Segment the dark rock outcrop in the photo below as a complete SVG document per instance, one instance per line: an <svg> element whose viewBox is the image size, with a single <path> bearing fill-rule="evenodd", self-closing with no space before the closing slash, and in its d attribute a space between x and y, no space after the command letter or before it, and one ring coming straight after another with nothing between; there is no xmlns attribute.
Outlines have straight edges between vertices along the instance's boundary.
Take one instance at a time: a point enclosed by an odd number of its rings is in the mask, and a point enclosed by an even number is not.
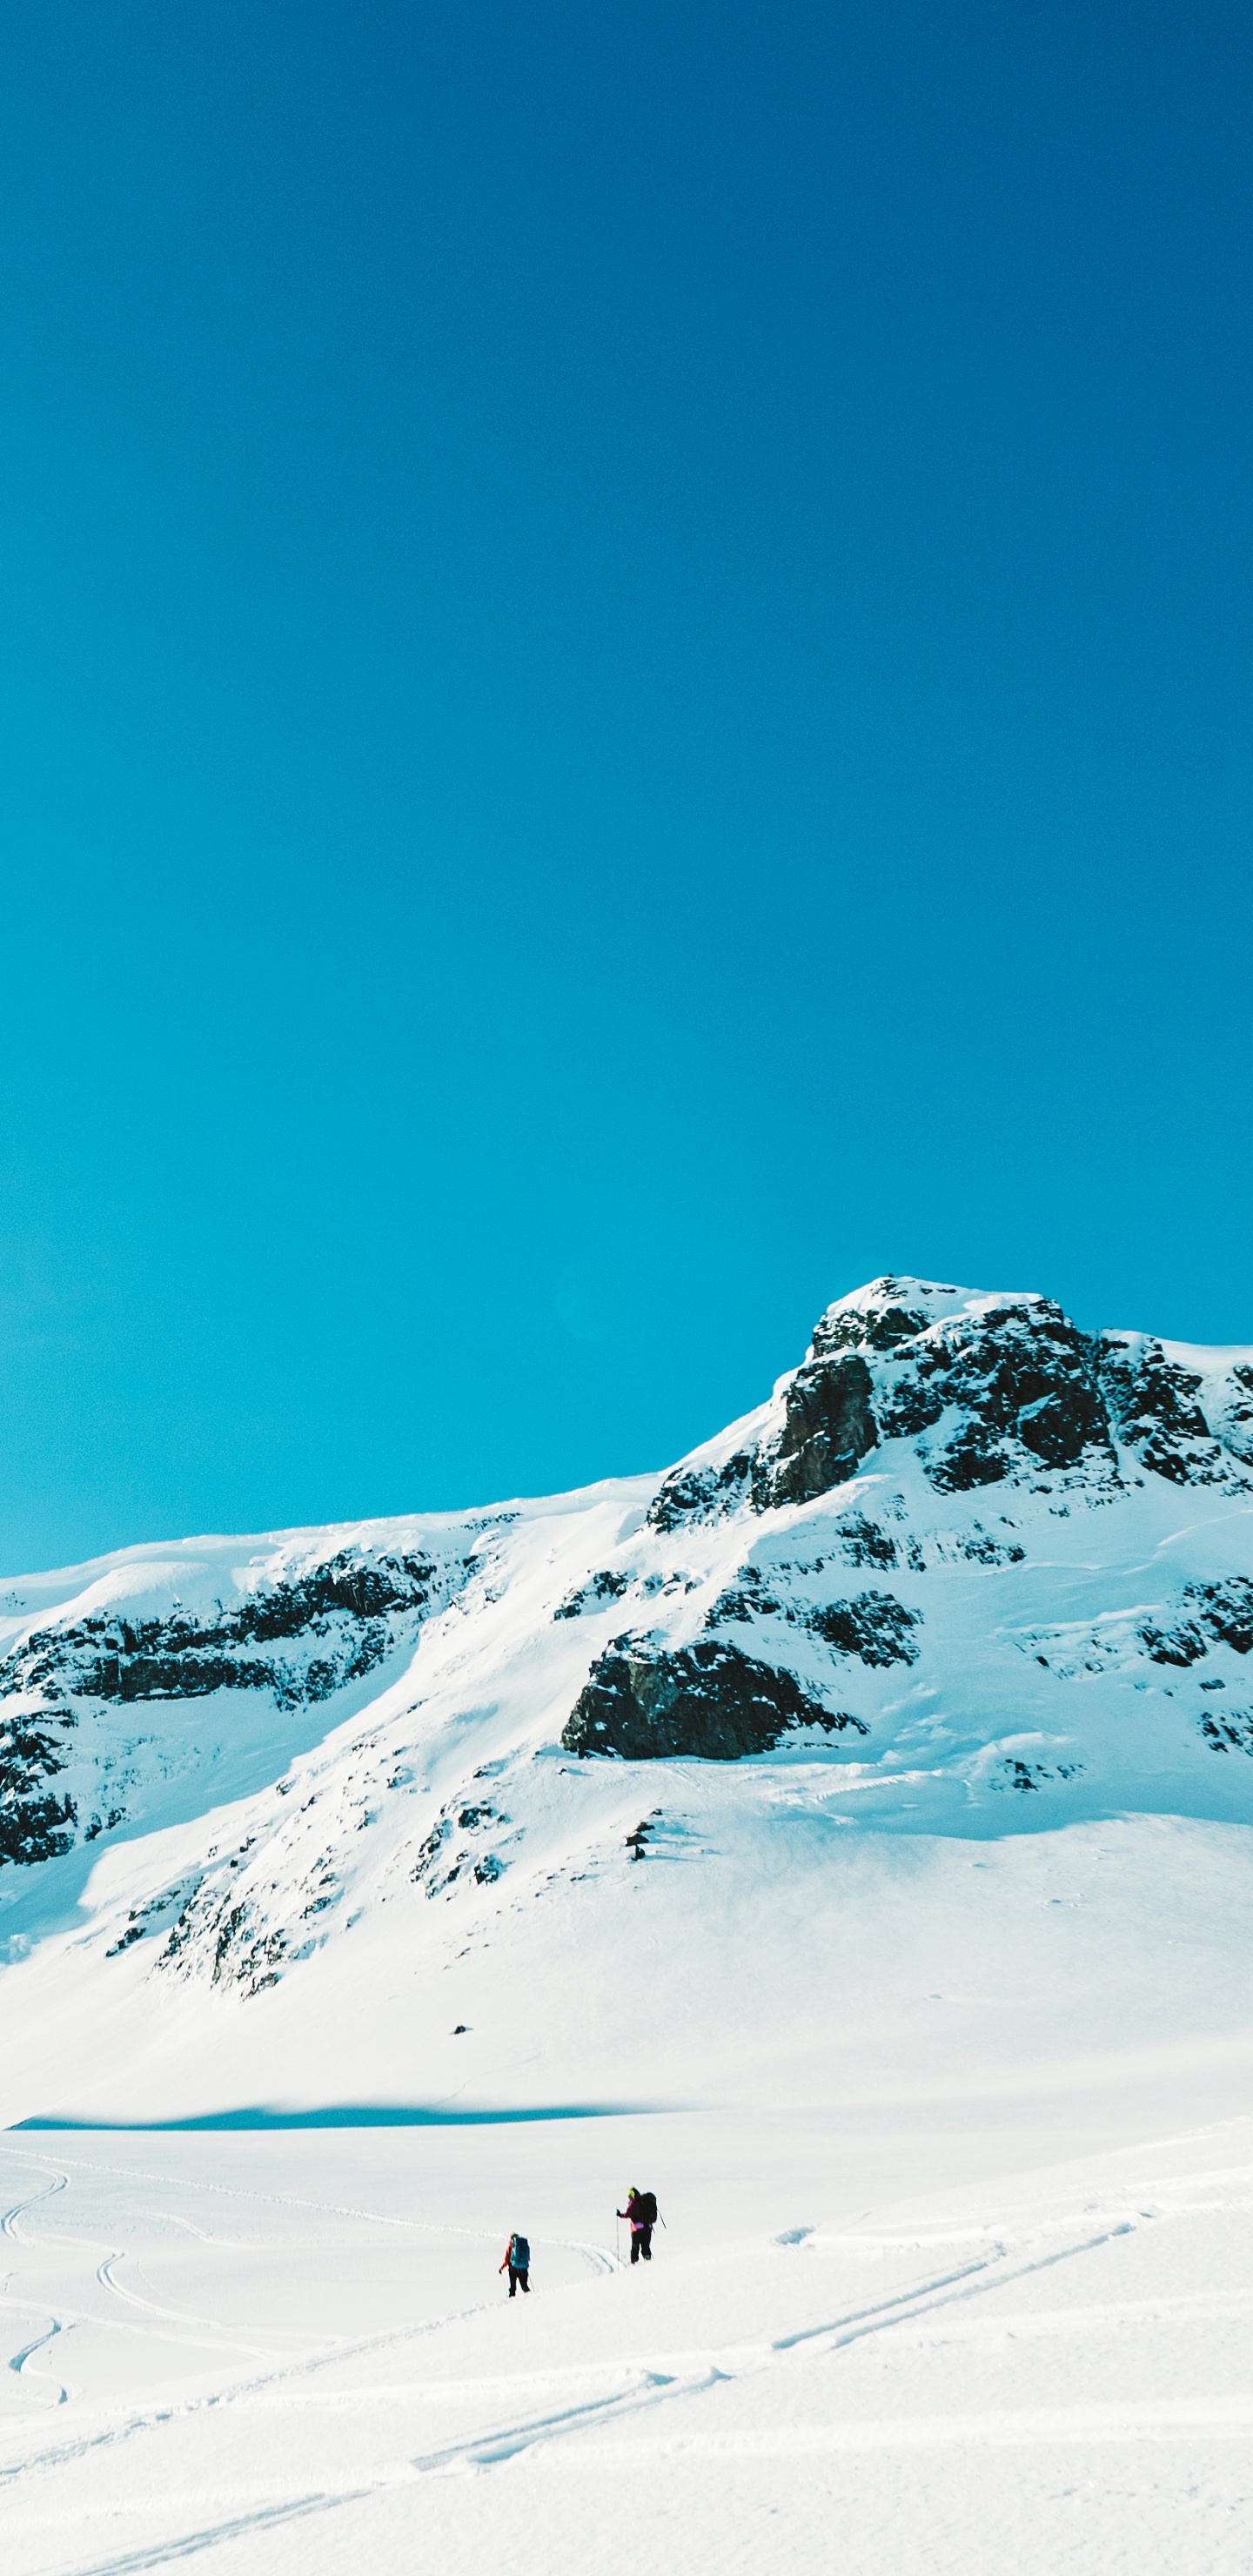
<svg viewBox="0 0 1253 2576"><path fill-rule="evenodd" d="M1109 1334L1104 1337L1099 1364L1109 1409L1120 1438L1145 1468L1177 1485L1222 1483L1238 1491L1250 1488L1235 1461L1249 1462L1248 1424L1253 1418L1247 1369L1234 1368L1229 1375L1219 1416L1211 1423L1202 1404L1204 1382L1200 1374L1168 1359L1159 1340Z"/></svg>
<svg viewBox="0 0 1253 2576"><path fill-rule="evenodd" d="M935 1488L952 1493L1006 1481L1031 1483L1046 1474L1084 1472L1107 1482L1117 1475L1117 1459L1106 1392L1106 1357L1100 1339L1081 1332L1054 1301L1034 1296L1011 1298L953 1315L943 1305L956 1293L884 1277L853 1304L830 1309L817 1325L806 1361L782 1389L780 1427L719 1466L678 1470L662 1484L649 1515L652 1526L669 1531L688 1518L713 1519L749 1500L757 1511L806 1503L845 1484L884 1442L942 1431L936 1446L920 1445L919 1455Z"/></svg>
<svg viewBox="0 0 1253 2576"><path fill-rule="evenodd" d="M879 1355L890 1354L926 1330L931 1319L922 1305L909 1306L899 1297L900 1283L889 1274L874 1282L866 1294L871 1302L863 1307L836 1306L825 1313L814 1330L811 1354L817 1362L843 1350L858 1349ZM938 1292L948 1299L958 1293L953 1288L943 1288Z"/></svg>
<svg viewBox="0 0 1253 2576"><path fill-rule="evenodd" d="M646 1524L667 1535L690 1520L702 1521L717 1518L743 1501L753 1472L755 1451L739 1451L720 1467L678 1470L665 1478L646 1515Z"/></svg>
<svg viewBox="0 0 1253 2576"><path fill-rule="evenodd" d="M908 1303L899 1282L889 1277L877 1282L857 1307L833 1309L816 1327L810 1367L837 1355L846 1364L859 1355L872 1383L866 1396L878 1438L916 1437L955 1415L945 1444L926 1459L931 1480L940 1490L964 1490L1032 1472L1077 1468L1092 1450L1112 1468L1110 1427L1101 1386L1098 1343L1081 1332L1052 1300L1025 1296L956 1316L928 1313L924 1298L951 1298L953 1290L923 1291Z"/></svg>
<svg viewBox="0 0 1253 2576"><path fill-rule="evenodd" d="M1209 1714L1201 1721L1200 1734L1210 1749L1222 1753L1236 1751L1253 1756L1253 1710L1239 1710L1233 1708L1221 1714Z"/></svg>
<svg viewBox="0 0 1253 2576"><path fill-rule="evenodd" d="M275 1584L204 1620L183 1614L137 1621L99 1617L35 1633L0 1666L0 1695L37 1693L50 1704L72 1695L111 1703L201 1697L226 1688L270 1688L284 1705L320 1700L374 1667L395 1642L389 1622L397 1614L425 1610L439 1571L427 1557L362 1560L345 1554L288 1583ZM307 1644L312 1639L327 1640L327 1652L300 1663L264 1651L277 1644Z"/></svg>
<svg viewBox="0 0 1253 2576"><path fill-rule="evenodd" d="M792 1673L754 1660L725 1644L702 1640L687 1648L666 1652L622 1639L596 1662L562 1734L562 1747L581 1756L610 1755L629 1760L685 1757L726 1761L771 1751L794 1729L816 1727L835 1733L850 1726L865 1734L861 1720L832 1711L808 1695Z"/></svg>
<svg viewBox="0 0 1253 2576"><path fill-rule="evenodd" d="M1224 1445L1234 1456L1248 1464L1253 1464L1253 1366L1235 1363L1228 1374L1225 1397L1213 1426Z"/></svg>
<svg viewBox="0 0 1253 2576"><path fill-rule="evenodd" d="M19 1695L34 1705L0 1725L0 1861L36 1862L67 1851L74 1839L75 1807L71 1797L54 1798L44 1784L69 1765L75 1701L120 1705L200 1699L223 1690L267 1690L287 1709L319 1702L377 1667L413 1625L448 1594L447 1574L427 1555L367 1555L345 1550L334 1558L200 1619L182 1612L147 1620L97 1616L33 1633L0 1662L0 1701ZM109 1823L124 1821L116 1808Z"/></svg>
<svg viewBox="0 0 1253 2576"><path fill-rule="evenodd" d="M23 1714L0 1723L0 1862L31 1864L63 1854L72 1845L76 1811L73 1799L50 1794L43 1784L66 1767L68 1752L64 1733L74 1722L72 1715L43 1724Z"/></svg>
<svg viewBox="0 0 1253 2576"><path fill-rule="evenodd" d="M845 1561L859 1567L870 1566L880 1569L895 1568L898 1562L898 1549L896 1541L881 1525L860 1513L852 1513L838 1525L839 1552Z"/></svg>
<svg viewBox="0 0 1253 2576"><path fill-rule="evenodd" d="M927 1461L931 1480L941 1491L958 1491L1038 1472L1077 1469L1091 1451L1108 1472L1116 1465L1100 1382L1097 1346L1051 1300L1033 1299L941 1326L916 1363L919 1381L963 1415L946 1444Z"/></svg>
<svg viewBox="0 0 1253 2576"><path fill-rule="evenodd" d="M870 1667L887 1667L895 1663L916 1662L919 1650L911 1632L922 1624L921 1613L907 1609L894 1595L868 1590L852 1600L841 1600L815 1609L807 1614L805 1624L836 1652L857 1658Z"/></svg>
<svg viewBox="0 0 1253 2576"><path fill-rule="evenodd" d="M1150 1624L1141 1629L1141 1637L1152 1662L1184 1668L1206 1656L1212 1644L1226 1644L1241 1656L1253 1650L1253 1580L1239 1575L1214 1584L1191 1583L1184 1587L1182 1615L1167 1628Z"/></svg>
<svg viewBox="0 0 1253 2576"><path fill-rule="evenodd" d="M778 1568L773 1588L765 1583L759 1569L751 1565L740 1568L735 1581L718 1595L705 1620L706 1631L716 1631L725 1623L749 1624L754 1620L777 1616L820 1637L834 1652L856 1658L872 1668L916 1661L919 1651L912 1632L923 1625L922 1612L905 1607L893 1593L867 1590L855 1597L817 1605L790 1588L786 1578L792 1569Z"/></svg>
<svg viewBox="0 0 1253 2576"><path fill-rule="evenodd" d="M879 1439L872 1406L873 1381L865 1359L856 1351L843 1350L829 1358L808 1360L786 1389L784 1425L773 1453L759 1455L753 1481L753 1501L759 1510L781 1504L807 1502L847 1481Z"/></svg>
<svg viewBox="0 0 1253 2576"><path fill-rule="evenodd" d="M585 1584L568 1594L554 1611L554 1619L570 1619L604 1606L606 1602L623 1597L630 1587L630 1576L607 1570L594 1574Z"/></svg>

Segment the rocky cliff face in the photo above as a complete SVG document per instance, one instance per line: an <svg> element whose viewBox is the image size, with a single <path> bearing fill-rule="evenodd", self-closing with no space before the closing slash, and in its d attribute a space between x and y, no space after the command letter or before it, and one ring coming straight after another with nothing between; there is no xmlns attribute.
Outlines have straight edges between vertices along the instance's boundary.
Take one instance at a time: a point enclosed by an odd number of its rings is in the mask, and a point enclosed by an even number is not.
<svg viewBox="0 0 1253 2576"><path fill-rule="evenodd" d="M58 1795L45 1784L74 1767L79 1725L114 1710L138 1714L243 1692L266 1694L278 1709L293 1710L331 1699L378 1668L414 1637L421 1620L451 1597L475 1560L443 1565L421 1546L410 1550L343 1548L316 1561L266 1568L253 1589L193 1611L176 1598L167 1609L129 1614L102 1608L19 1633L0 1660L0 1699L17 1705L0 1719L0 1861L33 1862L62 1855L72 1847L79 1826L89 1841L125 1822L127 1809L107 1787L123 1766L105 1756L99 1764L102 1799L86 1817L73 1794Z"/></svg>
<svg viewBox="0 0 1253 2576"><path fill-rule="evenodd" d="M1040 1478L1060 1472L1093 1488L1116 1489L1138 1465L1177 1484L1212 1482L1232 1492L1253 1491L1253 1369L1243 1355L1220 1368L1190 1367L1148 1336L1083 1333L1054 1302L1040 1296L971 1297L957 1290L886 1277L829 1308L817 1325L806 1360L784 1384L771 1419L753 1441L707 1467L684 1465L663 1481L650 1516L660 1530L748 1501L758 1513L813 1500L847 1483L884 1442L908 1440L933 1489L944 1494L995 1485L1041 1487Z"/></svg>

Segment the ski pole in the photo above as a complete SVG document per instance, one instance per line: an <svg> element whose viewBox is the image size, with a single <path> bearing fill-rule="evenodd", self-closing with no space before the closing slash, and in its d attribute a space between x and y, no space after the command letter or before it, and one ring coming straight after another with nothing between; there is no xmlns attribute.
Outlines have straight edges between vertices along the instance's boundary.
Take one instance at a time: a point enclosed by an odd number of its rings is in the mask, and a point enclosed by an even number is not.
<svg viewBox="0 0 1253 2576"><path fill-rule="evenodd" d="M615 2219L615 2248L617 2265L621 2268L620 2233L620 2222L616 2212Z"/></svg>

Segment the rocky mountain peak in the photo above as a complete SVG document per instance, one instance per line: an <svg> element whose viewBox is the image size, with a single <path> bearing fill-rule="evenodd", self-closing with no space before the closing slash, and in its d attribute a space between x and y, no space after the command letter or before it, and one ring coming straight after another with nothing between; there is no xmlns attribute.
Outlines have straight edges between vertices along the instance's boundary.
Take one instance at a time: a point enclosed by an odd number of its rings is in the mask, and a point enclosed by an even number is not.
<svg viewBox="0 0 1253 2576"><path fill-rule="evenodd" d="M1145 1468L1176 1483L1213 1482L1248 1491L1247 1466L1253 1462L1253 1377L1244 1354L1191 1354L1198 1366L1149 1336L1084 1332L1057 1302L1037 1292L983 1292L886 1274L831 1305L817 1322L805 1359L778 1387L761 1431L729 1456L683 1466L664 1482L653 1506L654 1525L664 1528L750 1501L758 1512L809 1503L845 1484L874 1452L908 1441L934 1490L953 1493L996 1484L1029 1485L1060 1475L1102 1490Z"/></svg>
<svg viewBox="0 0 1253 2576"><path fill-rule="evenodd" d="M987 1310L1040 1302L1033 1294L996 1296L914 1278L886 1274L830 1304L817 1323L806 1359L813 1361L829 1357L839 1350L852 1348L873 1354L887 1353L943 1323L982 1314Z"/></svg>

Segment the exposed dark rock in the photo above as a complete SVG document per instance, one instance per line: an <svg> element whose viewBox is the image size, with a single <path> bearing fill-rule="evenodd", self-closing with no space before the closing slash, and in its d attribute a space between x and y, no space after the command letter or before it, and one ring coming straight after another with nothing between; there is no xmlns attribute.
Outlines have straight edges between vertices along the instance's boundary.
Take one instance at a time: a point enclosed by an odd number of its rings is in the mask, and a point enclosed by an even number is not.
<svg viewBox="0 0 1253 2576"><path fill-rule="evenodd" d="M415 1884L427 1880L427 1895L432 1897L447 1880L437 1880L434 1874L444 1846L453 1831L451 1817L446 1814L439 1817L419 1844L415 1865L409 1875ZM455 1868L449 1875L457 1875Z"/></svg>
<svg viewBox="0 0 1253 2576"><path fill-rule="evenodd" d="M898 1551L895 1539L877 1523L860 1514L856 1514L841 1522L839 1528L840 1552L846 1561L860 1567L871 1566L882 1569L894 1568L898 1562Z"/></svg>
<svg viewBox="0 0 1253 2576"><path fill-rule="evenodd" d="M629 1590L631 1577L612 1571L601 1571L590 1577L587 1583L567 1595L554 1612L554 1619L572 1619L610 1600L620 1598Z"/></svg>
<svg viewBox="0 0 1253 2576"><path fill-rule="evenodd" d="M754 1452L740 1451L719 1468L677 1471L663 1481L646 1516L647 1524L666 1534L688 1521L716 1519L742 1500L753 1470Z"/></svg>
<svg viewBox="0 0 1253 2576"><path fill-rule="evenodd" d="M1009 1475L1013 1461L1007 1446L991 1437L986 1426L977 1421L963 1426L937 1457L925 1459L931 1480L942 1493L968 1491L1003 1480Z"/></svg>
<svg viewBox="0 0 1253 2576"><path fill-rule="evenodd" d="M50 1794L42 1784L65 1768L68 1754L64 1733L74 1720L59 1715L49 1726L19 1714L0 1724L0 1863L32 1864L60 1856L72 1846L76 1811L74 1799Z"/></svg>
<svg viewBox="0 0 1253 2576"><path fill-rule="evenodd" d="M391 1614L420 1611L428 1605L439 1569L426 1557L364 1561L345 1554L291 1582L276 1584L204 1620L177 1613L167 1618L136 1621L92 1617L72 1626L36 1632L0 1668L0 1695L18 1692L67 1693L116 1702L203 1696L224 1688L271 1688L288 1701L318 1700L382 1660L394 1642L387 1621ZM336 1626L349 1643L300 1669L256 1650L275 1643L333 1636Z"/></svg>
<svg viewBox="0 0 1253 2576"><path fill-rule="evenodd" d="M1185 1667L1205 1656L1208 1651L1208 1642L1197 1625L1187 1621L1181 1621L1170 1630L1162 1630L1149 1623L1140 1632L1150 1659L1159 1664Z"/></svg>
<svg viewBox="0 0 1253 2576"><path fill-rule="evenodd" d="M750 1566L739 1569L735 1583L720 1594L707 1614L706 1630L714 1630L726 1622L746 1624L756 1617L778 1616L821 1637L836 1652L857 1656L869 1666L916 1661L918 1650L910 1632L922 1624L922 1613L907 1609L893 1594L867 1590L854 1599L814 1606L795 1593L790 1598L783 1582L768 1591L758 1568ZM775 1573L781 1577L804 1569L780 1566Z"/></svg>
<svg viewBox="0 0 1253 2576"><path fill-rule="evenodd" d="M783 1605L773 1592L767 1589L760 1569L751 1564L738 1569L734 1582L716 1598L705 1619L706 1629L713 1629L724 1622L748 1623L753 1617L779 1614Z"/></svg>
<svg viewBox="0 0 1253 2576"><path fill-rule="evenodd" d="M868 1666L881 1667L916 1661L919 1650L911 1631L922 1624L922 1614L905 1607L893 1594L867 1591L849 1601L839 1601L807 1612L804 1623L836 1652L857 1657Z"/></svg>
<svg viewBox="0 0 1253 2576"><path fill-rule="evenodd" d="M1018 1756L1007 1756L998 1767L999 1776L994 1776L989 1784L994 1790L1008 1790L1020 1793L1038 1793L1044 1784L1057 1780L1064 1781L1082 1775L1085 1767L1082 1762L1074 1761L1050 1766L1041 1762L1028 1762Z"/></svg>
<svg viewBox="0 0 1253 2576"><path fill-rule="evenodd" d="M1109 1422L1100 1382L1097 1346L1051 1301L1039 1298L945 1325L921 1365L933 1382L940 1371L946 1405L958 1405L968 1417L929 1465L931 1480L942 1490L963 1490L998 1481L1037 1460L1045 1470L1073 1469L1094 1449L1111 1470L1114 1464Z"/></svg>
<svg viewBox="0 0 1253 2576"><path fill-rule="evenodd" d="M1111 1456L1108 1419L1101 1389L1098 1345L1047 1298L1023 1298L974 1314L930 1320L925 1312L904 1301L897 1280L876 1282L872 1303L825 1317L814 1334L813 1358L836 1348L873 1355L882 1362L874 1377L873 1407L880 1437L917 1437L952 1407L968 1415L930 1465L931 1478L944 1490L969 1489L1021 1470L1021 1449L1047 1469L1073 1468L1093 1446Z"/></svg>
<svg viewBox="0 0 1253 2576"><path fill-rule="evenodd" d="M74 1802L69 1796L59 1799L50 1794L19 1797L0 1792L0 1861L29 1865L62 1855L72 1847L76 1811Z"/></svg>
<svg viewBox="0 0 1253 2576"><path fill-rule="evenodd" d="M1121 1438L1148 1468L1172 1482L1209 1481L1205 1468L1221 1469L1221 1453L1199 1401L1201 1377L1167 1361L1159 1342L1129 1343L1107 1336L1102 1355L1102 1375L1110 1411Z"/></svg>
<svg viewBox="0 0 1253 2576"><path fill-rule="evenodd" d="M793 1729L815 1727L834 1733L849 1726L867 1732L860 1720L832 1711L805 1693L794 1674L746 1657L735 1648L709 1639L670 1653L623 1641L597 1660L562 1734L563 1747L580 1755L610 1755L629 1760L687 1757L726 1761L768 1752Z"/></svg>
<svg viewBox="0 0 1253 2576"><path fill-rule="evenodd" d="M487 1801L444 1809L419 1845L411 1880L424 1885L428 1899L445 1893L469 1872L480 1885L488 1885L501 1876L507 1864L491 1853L476 1857L472 1847L464 1844L450 1850L455 1828L462 1834L482 1834L493 1825L506 1826L510 1820Z"/></svg>
<svg viewBox="0 0 1253 2576"><path fill-rule="evenodd" d="M1237 1751L1253 1757L1253 1710L1240 1710L1232 1708L1220 1714L1208 1714L1201 1720L1200 1733L1211 1749L1221 1753Z"/></svg>
<svg viewBox="0 0 1253 2576"><path fill-rule="evenodd" d="M1237 1364L1230 1370L1227 1382L1228 1392L1219 1418L1214 1427L1231 1453L1247 1464L1253 1464L1253 1367Z"/></svg>
<svg viewBox="0 0 1253 2576"><path fill-rule="evenodd" d="M917 1437L941 1419L946 1403L942 1379L921 1375L909 1368L887 1380L876 1396L876 1415L883 1440Z"/></svg>
<svg viewBox="0 0 1253 2576"><path fill-rule="evenodd" d="M1185 1597L1195 1607L1196 1615L1214 1642L1225 1643L1241 1656L1253 1650L1253 1578L1234 1576L1211 1585L1196 1583L1186 1586Z"/></svg>
<svg viewBox="0 0 1253 2576"><path fill-rule="evenodd" d="M134 1621L100 1616L36 1632L0 1662L0 1698L20 1693L40 1701L40 1725L24 1715L0 1725L0 1862L58 1856L73 1842L74 1802L30 1795L35 1782L65 1769L69 1747L50 1729L75 1725L71 1697L120 1704L197 1699L225 1690L270 1690L282 1707L317 1703L374 1669L393 1650L406 1626L444 1596L447 1578L427 1555L364 1557L346 1550L334 1559L199 1619L176 1609L169 1617ZM105 1821L92 1818L92 1836L123 1820L115 1807ZM274 1649L305 1647L304 1657Z"/></svg>
<svg viewBox="0 0 1253 2576"><path fill-rule="evenodd" d="M1253 1423L1253 1371L1238 1365L1209 1392L1215 1418L1209 1420L1202 1400L1206 1385L1200 1374L1168 1359L1157 1340L1105 1335L1100 1364L1111 1416L1121 1438L1146 1468L1175 1484L1220 1484L1238 1491L1250 1491L1249 1479L1239 1468L1253 1462L1249 1425Z"/></svg>
<svg viewBox="0 0 1253 2576"><path fill-rule="evenodd" d="M53 1718L51 1727L28 1715L18 1714L0 1723L0 1795L23 1791L36 1780L54 1776L66 1766L67 1752L64 1735L68 1720L60 1715Z"/></svg>
<svg viewBox="0 0 1253 2576"><path fill-rule="evenodd" d="M1190 1583L1183 1588L1183 1615L1168 1628L1147 1624L1140 1632L1151 1661L1184 1667L1205 1657L1212 1643L1225 1643L1240 1655L1253 1651L1253 1580L1239 1575L1214 1584Z"/></svg>
<svg viewBox="0 0 1253 2576"><path fill-rule="evenodd" d="M960 1541L960 1552L965 1558L986 1566L999 1566L1024 1562L1026 1552L1020 1544L1000 1542L977 1526Z"/></svg>
<svg viewBox="0 0 1253 2576"><path fill-rule="evenodd" d="M902 1343L915 1338L927 1328L929 1319L925 1311L909 1308L899 1300L900 1283L889 1274L874 1282L866 1293L874 1302L864 1309L837 1310L824 1315L814 1331L812 1349L814 1360L824 1359L838 1351L851 1348L868 1349L877 1353L889 1353ZM956 1292L942 1289L941 1294L950 1296Z"/></svg>
<svg viewBox="0 0 1253 2576"><path fill-rule="evenodd" d="M879 1439L871 1404L872 1379L865 1359L858 1352L842 1351L829 1359L806 1362L786 1389L784 1425L774 1452L759 1452L753 1479L753 1499L757 1509L808 1501L846 1482Z"/></svg>
<svg viewBox="0 0 1253 2576"><path fill-rule="evenodd" d="M205 1976L212 1985L238 1988L249 1997L278 1982L279 1972L289 1946L284 1931L265 1925L247 1899L227 1897L218 1879L199 1883L189 1894L155 1962L159 1969L183 1976Z"/></svg>
<svg viewBox="0 0 1253 2576"><path fill-rule="evenodd" d="M102 1833L112 1830L126 1819L122 1808L111 1808L104 1814L97 1812L93 1814L83 1834L83 1843L88 1843L100 1837Z"/></svg>
<svg viewBox="0 0 1253 2576"><path fill-rule="evenodd" d="M656 1528L671 1530L685 1518L718 1517L747 1498L758 1511L814 1500L850 1479L884 1440L916 1438L948 1420L948 1438L933 1452L921 1452L932 1483L946 1492L1094 1465L1106 1481L1116 1477L1117 1464L1103 1379L1104 1346L1079 1330L1052 1300L1025 1296L977 1312L931 1318L922 1303L910 1303L902 1283L885 1277L856 1308L829 1311L816 1326L807 1360L783 1388L781 1429L752 1452L739 1452L722 1467L677 1471L662 1485L648 1517Z"/></svg>

